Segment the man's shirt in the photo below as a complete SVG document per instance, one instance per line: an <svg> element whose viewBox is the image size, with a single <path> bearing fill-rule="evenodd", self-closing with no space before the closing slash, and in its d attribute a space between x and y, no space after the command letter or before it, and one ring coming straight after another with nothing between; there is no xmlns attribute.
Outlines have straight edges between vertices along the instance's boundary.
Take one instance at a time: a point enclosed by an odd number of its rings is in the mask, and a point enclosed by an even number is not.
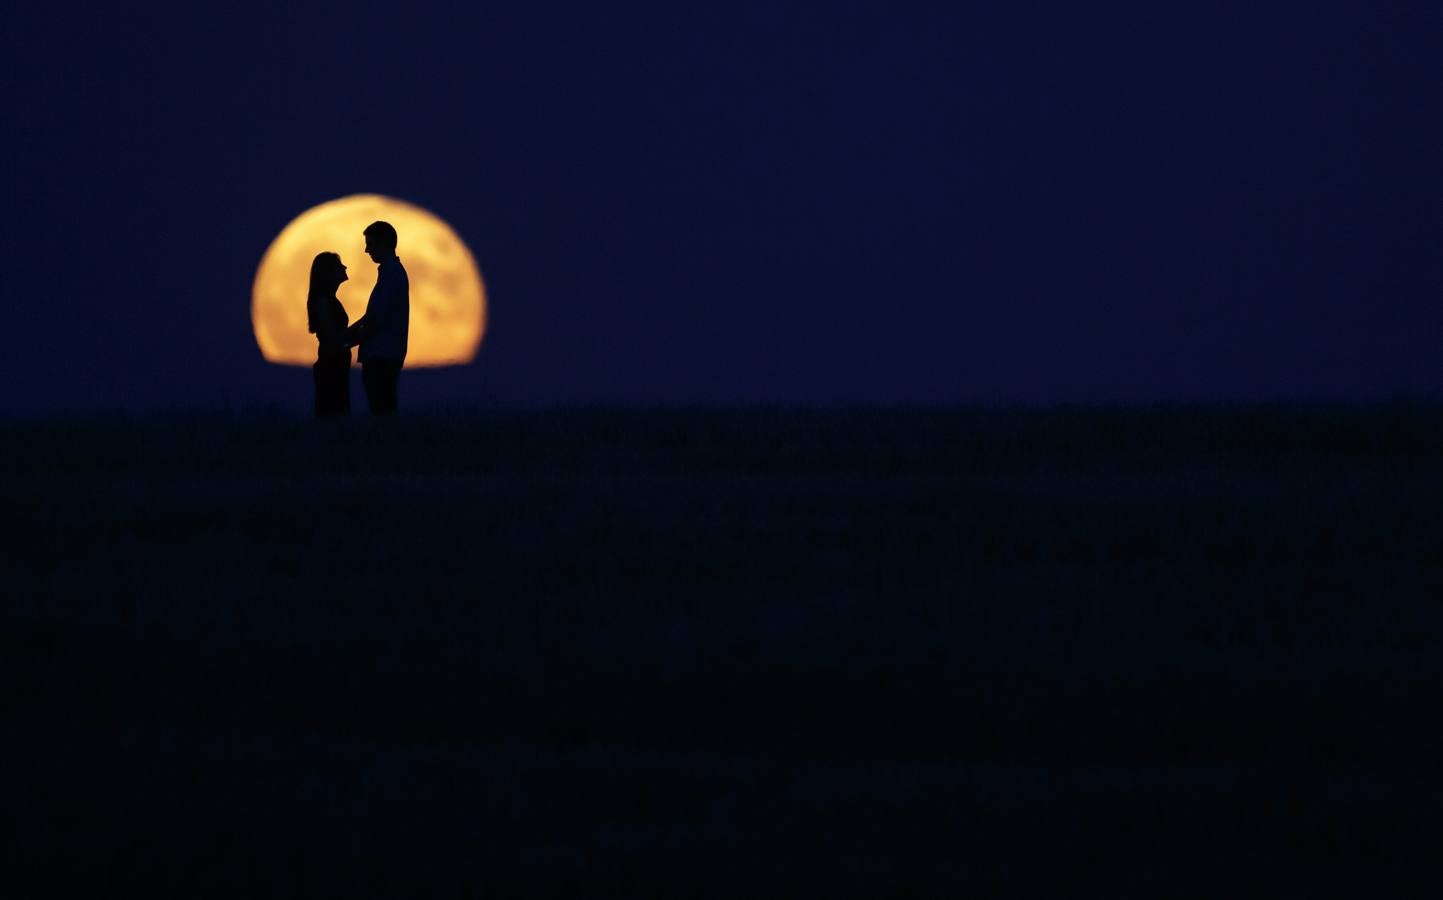
<svg viewBox="0 0 1443 900"><path fill-rule="evenodd" d="M390 360L403 363L408 347L409 325L409 278L398 257L392 257L379 265L377 281L372 291L363 318L356 323L360 328L359 361L363 363L369 360Z"/></svg>

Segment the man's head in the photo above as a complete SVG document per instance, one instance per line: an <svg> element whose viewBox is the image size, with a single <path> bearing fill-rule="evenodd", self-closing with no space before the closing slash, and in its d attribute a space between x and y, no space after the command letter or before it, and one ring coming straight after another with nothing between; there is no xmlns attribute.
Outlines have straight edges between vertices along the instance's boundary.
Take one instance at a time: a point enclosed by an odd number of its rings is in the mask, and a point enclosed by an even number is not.
<svg viewBox="0 0 1443 900"><path fill-rule="evenodd" d="M393 226L384 221L376 221L366 227L363 232L365 239L365 252L378 264L396 255L397 234Z"/></svg>

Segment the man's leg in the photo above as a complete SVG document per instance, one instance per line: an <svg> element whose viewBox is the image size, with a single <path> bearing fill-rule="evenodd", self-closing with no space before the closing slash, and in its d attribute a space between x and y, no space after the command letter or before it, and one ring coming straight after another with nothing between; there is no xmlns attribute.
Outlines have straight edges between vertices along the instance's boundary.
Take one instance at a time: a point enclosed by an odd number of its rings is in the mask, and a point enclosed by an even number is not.
<svg viewBox="0 0 1443 900"><path fill-rule="evenodd" d="M397 411L397 383L401 364L388 360L374 360L363 364L363 382L366 390L369 408L372 415L391 415Z"/></svg>
<svg viewBox="0 0 1443 900"><path fill-rule="evenodd" d="M396 413L398 404L397 389L398 380L401 364L385 361L381 370L381 407L380 414L389 415Z"/></svg>

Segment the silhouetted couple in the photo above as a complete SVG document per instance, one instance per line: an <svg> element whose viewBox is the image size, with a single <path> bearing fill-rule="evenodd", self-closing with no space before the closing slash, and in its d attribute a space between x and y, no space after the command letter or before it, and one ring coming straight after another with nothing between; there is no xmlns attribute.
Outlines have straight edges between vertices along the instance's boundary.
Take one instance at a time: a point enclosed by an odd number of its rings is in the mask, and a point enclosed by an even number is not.
<svg viewBox="0 0 1443 900"><path fill-rule="evenodd" d="M397 380L407 352L409 328L409 277L396 254L397 234L392 224L377 220L364 229L365 251L378 265L378 276L362 317L349 326L346 311L335 295L339 285L349 279L339 255L330 251L317 254L312 263L307 303L309 331L318 336L318 357L313 369L315 389L315 412L317 416L346 415L349 411L349 375L351 364L351 347L358 346L363 382L371 415L391 415L397 411Z"/></svg>

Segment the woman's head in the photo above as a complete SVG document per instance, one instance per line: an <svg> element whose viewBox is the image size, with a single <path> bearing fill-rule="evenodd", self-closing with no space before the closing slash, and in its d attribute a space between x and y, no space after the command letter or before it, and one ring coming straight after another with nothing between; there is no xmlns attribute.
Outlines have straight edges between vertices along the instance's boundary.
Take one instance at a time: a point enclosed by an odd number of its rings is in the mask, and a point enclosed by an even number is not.
<svg viewBox="0 0 1443 900"><path fill-rule="evenodd" d="M311 265L307 305L309 331L316 332L315 321L318 305L334 296L336 288L348 278L345 266L336 252L324 251L314 257Z"/></svg>
<svg viewBox="0 0 1443 900"><path fill-rule="evenodd" d="M320 286L325 290L333 290L348 278L345 267L337 253L328 251L323 251L314 257L311 268L310 279L312 287Z"/></svg>

